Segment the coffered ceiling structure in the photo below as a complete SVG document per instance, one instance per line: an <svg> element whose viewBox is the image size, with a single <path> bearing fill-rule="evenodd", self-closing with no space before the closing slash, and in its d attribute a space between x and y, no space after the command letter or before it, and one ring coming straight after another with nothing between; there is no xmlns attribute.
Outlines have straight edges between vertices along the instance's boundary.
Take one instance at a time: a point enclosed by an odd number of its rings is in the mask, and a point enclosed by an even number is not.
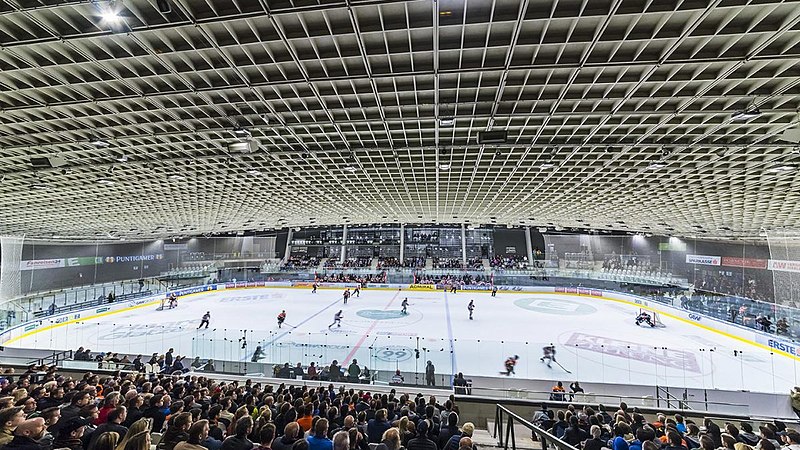
<svg viewBox="0 0 800 450"><path fill-rule="evenodd" d="M487 223L625 230L714 238L756 238L766 231L792 232L800 227L800 156L783 133L800 127L800 1L493 0L352 1L230 0L0 0L0 234L89 238L108 235L134 239L295 226L352 223ZM478 144L479 132L507 131L504 143Z"/></svg>

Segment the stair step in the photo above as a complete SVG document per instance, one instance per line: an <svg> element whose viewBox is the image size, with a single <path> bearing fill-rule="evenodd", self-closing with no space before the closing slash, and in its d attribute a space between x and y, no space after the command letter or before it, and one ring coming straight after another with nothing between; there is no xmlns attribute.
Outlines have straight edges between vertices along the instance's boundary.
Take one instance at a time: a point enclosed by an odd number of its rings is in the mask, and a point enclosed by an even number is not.
<svg viewBox="0 0 800 450"><path fill-rule="evenodd" d="M531 431L526 427L519 424L514 424L514 432L516 448L526 450L541 450L542 447L540 443L531 439ZM494 421L487 421L487 426L488 430L482 430L476 429L473 434L472 441L480 448L485 447L499 447L497 439L491 436L493 431L487 431L494 429ZM505 429L502 431L505 433Z"/></svg>

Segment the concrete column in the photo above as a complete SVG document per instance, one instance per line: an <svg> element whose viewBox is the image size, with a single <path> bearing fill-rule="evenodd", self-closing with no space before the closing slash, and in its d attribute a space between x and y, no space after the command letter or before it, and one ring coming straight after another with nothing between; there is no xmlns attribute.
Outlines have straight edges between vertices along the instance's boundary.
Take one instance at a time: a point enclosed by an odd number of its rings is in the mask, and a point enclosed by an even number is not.
<svg viewBox="0 0 800 450"><path fill-rule="evenodd" d="M526 249L529 267L532 267L533 263L533 256L532 243L531 232L530 227L525 227Z"/></svg>
<svg viewBox="0 0 800 450"><path fill-rule="evenodd" d="M466 240L466 224L462 223L461 228L461 237L462 259L462 263L465 268L467 263Z"/></svg>
<svg viewBox="0 0 800 450"><path fill-rule="evenodd" d="M404 224L400 224L400 246L399 257L401 265L402 265L404 258L404 245L405 241Z"/></svg>
<svg viewBox="0 0 800 450"><path fill-rule="evenodd" d="M348 229L346 224L344 225L343 226L343 235L342 239L341 252L340 261L345 261L346 257L346 247L347 233Z"/></svg>
<svg viewBox="0 0 800 450"><path fill-rule="evenodd" d="M293 237L293 229L289 227L288 231L286 247L284 256L282 260L282 264L286 262L289 259L290 255L291 248L291 244Z"/></svg>

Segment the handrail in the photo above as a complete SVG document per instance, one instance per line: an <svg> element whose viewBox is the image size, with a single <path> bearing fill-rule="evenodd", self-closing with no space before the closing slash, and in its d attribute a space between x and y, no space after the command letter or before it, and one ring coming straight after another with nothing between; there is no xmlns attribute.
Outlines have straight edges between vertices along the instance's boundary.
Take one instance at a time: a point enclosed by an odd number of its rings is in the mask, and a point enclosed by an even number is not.
<svg viewBox="0 0 800 450"><path fill-rule="evenodd" d="M659 408L662 400L661 394L665 395L664 399L667 403L667 408L672 408L672 401L677 401L678 409L685 410L689 410L694 409L689 406L686 398L680 399L669 392L669 387L655 385L656 393L656 403ZM686 396L686 392L684 390L684 396Z"/></svg>
<svg viewBox="0 0 800 450"><path fill-rule="evenodd" d="M644 400L656 401L657 397L651 398L640 396L631 396L590 392L578 393L564 392L564 401L553 400L549 399L553 391L539 391L528 389L515 389L479 386L472 385L471 390L475 396L483 396L489 398L518 401L531 402L535 404L561 405L565 408L569 405L593 405L598 403L605 404L625 402L631 404L635 404ZM675 408L670 403L665 407L657 403L653 404L653 409L667 409L675 411L689 411L700 412L701 410L689 407L690 400L685 399L681 400L673 396L674 401L678 402ZM695 401L705 405L705 411L710 413L707 406L728 407L745 410L749 410L749 405L729 402L711 401L706 400ZM519 393L526 393L525 397L511 397L505 398L492 395L493 392L512 394Z"/></svg>
<svg viewBox="0 0 800 450"><path fill-rule="evenodd" d="M71 360L73 357L73 350L69 350L57 351L54 350L52 355L34 360L28 362L28 365L35 365L39 366L46 365L58 365L62 361L67 360Z"/></svg>
<svg viewBox="0 0 800 450"><path fill-rule="evenodd" d="M563 450L577 450L575 446L570 445L552 434L528 421L500 404L496 404L495 421L493 432L493 437L498 438L498 446L508 450L510 444L512 450L516 450L516 439L514 427L515 421L532 431L532 437L538 438L542 445L542 450L547 450L551 443L556 449ZM505 436L503 432L504 419L506 419L505 430Z"/></svg>

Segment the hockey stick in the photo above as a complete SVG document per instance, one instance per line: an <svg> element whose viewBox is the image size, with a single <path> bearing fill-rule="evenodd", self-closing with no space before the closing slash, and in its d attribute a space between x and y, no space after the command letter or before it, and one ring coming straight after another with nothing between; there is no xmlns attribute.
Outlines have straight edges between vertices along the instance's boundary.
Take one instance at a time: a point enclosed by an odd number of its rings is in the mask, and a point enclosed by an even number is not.
<svg viewBox="0 0 800 450"><path fill-rule="evenodd" d="M553 360L554 364L555 363L566 372L566 373L571 374L572 372L568 370L562 365L557 361Z"/></svg>

